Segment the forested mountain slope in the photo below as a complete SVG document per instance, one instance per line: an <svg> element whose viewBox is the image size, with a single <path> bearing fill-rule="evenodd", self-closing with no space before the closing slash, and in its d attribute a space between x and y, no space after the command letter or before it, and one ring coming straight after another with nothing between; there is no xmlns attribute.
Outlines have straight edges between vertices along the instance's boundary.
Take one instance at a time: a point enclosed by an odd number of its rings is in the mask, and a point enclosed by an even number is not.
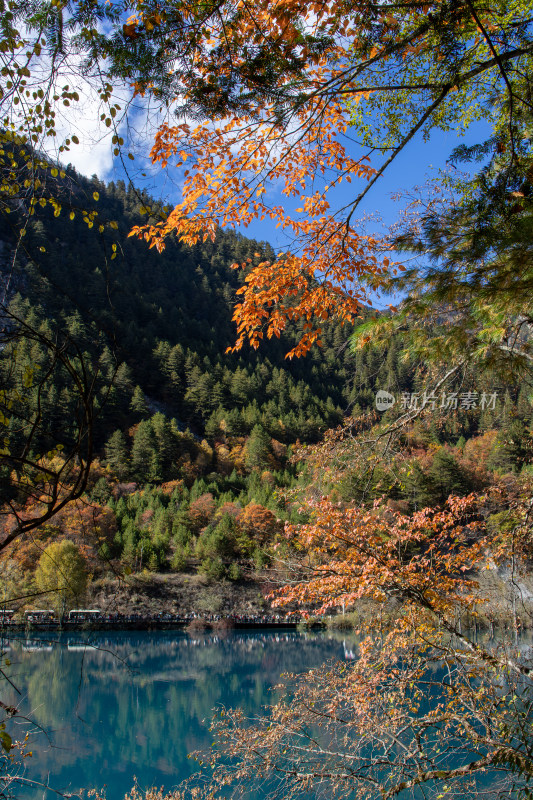
<svg viewBox="0 0 533 800"><path fill-rule="evenodd" d="M56 218L50 210L37 207L24 240L26 253L19 252L20 272L11 283L12 306L21 317L31 314L51 327L65 324L75 340L95 358L100 357L103 387L113 379L114 389L101 415L97 440L106 439L128 412L134 389L138 385L150 400L164 404L164 410L198 433L214 433L222 416L231 432L247 433L258 421L271 433L286 441L316 438L321 430L338 422L351 403L359 398L348 383L353 374L353 358L343 346L347 336L339 327L326 331L324 348L307 359L288 361L283 358L295 336L289 332L285 341L268 341L258 354L249 350L236 356L224 353L235 341L235 328L230 318L240 275L229 267L260 252L272 258L271 248L233 233L219 233L215 241L188 248L171 241L162 255L127 236L133 225L142 221L141 208L149 200L121 182L105 186L95 179L88 181L69 170L60 190L69 193L69 205L76 210L71 221L64 212ZM4 244L4 261L9 261L10 232L4 229L0 234ZM118 222L118 232L106 227L105 233L98 232L99 220ZM97 209L99 217L90 228L83 219L91 209Z"/></svg>
<svg viewBox="0 0 533 800"><path fill-rule="evenodd" d="M56 189L70 213L54 216L52 209L37 206L11 270L13 233L6 225L0 232L3 282L11 297L9 326L24 323L29 334L4 347L1 365L3 386L16 386L9 422L0 422L11 455L24 448L21 420L39 416L39 431L33 442L38 454L68 443L75 435L79 399L65 368L54 366L40 336L53 341L66 332L77 364L95 384L94 442L96 459L87 497L91 505L61 512L29 542L21 542L15 558L25 575L31 574L43 548L51 541L66 536L84 547L94 570L100 570L97 555L118 559L130 569L183 569L192 563L215 578L240 576L239 562L261 564L268 562L268 547L282 531L284 519L298 520L298 512L281 495L306 477L289 458L293 442L313 442L347 415L366 415L365 427L400 414L406 398L421 397L432 388L428 368L407 353L400 333L379 347L372 343L354 354L347 344L350 331L337 325L324 330L324 344L303 359L288 361L284 356L296 340L297 331L289 329L283 339L266 341L260 350L226 354L236 335L231 316L240 274L230 266L255 258L258 252L272 259L272 248L233 233L218 233L215 241L186 247L170 241L161 255L127 234L153 200L120 182L105 185L67 170ZM443 502L450 493L465 494L490 482L492 471L520 472L530 462L531 390L527 383L503 387L466 371L435 400L435 412L406 430L405 452L397 464L374 467L370 484L363 461L356 459L336 489L344 502L366 502L384 493L414 509ZM375 393L380 388L394 393L397 403L383 415L375 410ZM458 402L441 410L442 397L455 392ZM478 399L466 404L460 400L470 392ZM94 549L95 531L102 543ZM483 393L494 402L480 402Z"/></svg>
<svg viewBox="0 0 533 800"><path fill-rule="evenodd" d="M230 265L253 259L256 252L273 259L271 247L231 232L218 232L215 242L203 242L191 248L170 241L161 255L128 235L132 227L144 219L144 208L155 205L152 199L119 181L106 186L95 178L87 180L68 168L63 179L58 178L58 193L72 211L54 216L51 209L37 206L17 256L18 270L10 274L12 232L6 227L0 232L3 268L12 299L11 308L17 316L49 330L67 329L75 342L87 356L93 370L100 369L100 412L96 428L96 443L99 448L117 428L124 430L150 411L160 410L197 434L212 440L219 432L246 436L258 423L272 436L284 442L316 440L325 429L338 424L347 413L355 414L373 407L375 391L380 387L399 393L420 389L423 371L403 354L400 336L391 339L386 350L369 346L365 352L353 355L346 343L350 331L337 325L325 327L323 348L316 348L305 358L288 361L284 356L296 340L296 330L288 330L282 339L265 341L257 353L248 348L235 355L225 352L235 341L235 328L230 317L242 275ZM60 381L49 389L48 414L68 402L69 388ZM34 349L25 356L30 369L38 357ZM98 212L93 224L90 214Z"/></svg>

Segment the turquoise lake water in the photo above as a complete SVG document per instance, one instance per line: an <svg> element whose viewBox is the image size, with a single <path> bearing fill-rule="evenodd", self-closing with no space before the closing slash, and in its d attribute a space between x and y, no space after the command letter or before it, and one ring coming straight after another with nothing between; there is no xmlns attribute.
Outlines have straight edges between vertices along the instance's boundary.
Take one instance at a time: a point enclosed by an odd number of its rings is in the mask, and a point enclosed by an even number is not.
<svg viewBox="0 0 533 800"><path fill-rule="evenodd" d="M135 776L141 788L153 785L172 789L196 767L187 756L189 752L210 747L209 720L214 706L242 707L247 713L257 712L273 698L271 689L285 672L301 672L332 659L351 659L351 645L327 634L266 631L235 631L221 637L213 634L195 635L174 631L109 633L95 632L85 635L36 635L29 639L23 634L2 640L0 646L12 662L8 673L20 692L19 704L23 712L44 731L32 734L33 757L27 760L25 777L64 792L106 787L107 800L120 800L132 785ZM49 800L57 794L28 784L17 790L17 797ZM21 738L22 729L16 729L17 738ZM14 692L7 700L15 700Z"/></svg>

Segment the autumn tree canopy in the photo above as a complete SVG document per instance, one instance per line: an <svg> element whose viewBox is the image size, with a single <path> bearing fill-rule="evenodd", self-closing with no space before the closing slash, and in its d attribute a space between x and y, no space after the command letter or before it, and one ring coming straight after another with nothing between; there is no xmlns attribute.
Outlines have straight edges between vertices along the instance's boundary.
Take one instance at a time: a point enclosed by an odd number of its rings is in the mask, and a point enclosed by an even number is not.
<svg viewBox="0 0 533 800"><path fill-rule="evenodd" d="M247 274L234 316L238 331L237 348L247 339L256 347L263 335L278 336L290 319L302 325L302 336L290 355L302 355L321 337L323 322L331 317L353 322L370 286L378 287L390 277L389 245L361 232L354 218L358 204L415 135L428 136L433 128L463 132L474 122L491 118L491 129L475 155L497 153L508 167L524 175L529 148L531 34L528 3L481 4L464 0L457 2L378 4L372 2L262 3L251 6L242 3L132 2L119 9L111 4L35 4L24 37L16 27L25 7L12 1L5 16L5 87L2 99L8 134L35 148L57 135L56 117L61 107L77 103L80 95L71 84L57 84L64 67L96 82L102 103L102 119L112 132L115 155L121 156L124 143L116 125L124 112L112 99L113 87L125 83L163 113L152 152L153 161L183 177L183 198L168 215L159 208L136 233L160 249L171 232L188 244L213 235L218 226L243 227L267 217L287 233L287 247L272 261L258 256L245 265ZM28 149L13 174L13 159L6 161L5 197L27 196L29 214L34 203L50 203L61 214L62 201L43 192L43 178L34 168L47 169L44 161L36 162ZM56 146L62 160L77 140L74 133ZM353 181L353 194L336 201L335 189ZM93 210L80 208L90 225L97 223Z"/></svg>
<svg viewBox="0 0 533 800"><path fill-rule="evenodd" d="M354 321L368 285L380 286L390 264L374 237L361 234L355 223L356 208L375 182L416 135L428 136L433 128L464 132L472 122L490 117L493 126L484 145L486 153L497 148L516 167L528 150L529 77L531 55L530 4L500 2L489 6L467 0L460 2L385 4L362 2L304 4L297 2L247 4L228 2L197 5L179 2L130 4L132 15L119 33L97 41L111 75L134 81L135 92L159 102L166 116L156 135L151 158L165 168L178 168L184 177L183 198L163 221L152 221L134 231L160 249L171 232L190 244L213 234L218 226L243 226L268 217L288 233L288 245L273 262L258 259L247 265L247 275L235 313L239 348L247 337L255 347L263 336L279 335L290 319L303 324L302 338L290 355L301 355L320 339L322 322L330 317ZM353 197L342 207L334 200L335 190L345 181L354 182Z"/></svg>
<svg viewBox="0 0 533 800"><path fill-rule="evenodd" d="M212 721L216 741L209 753L198 754L209 766L211 776L199 775L168 797L177 800L190 796L210 800L223 795L243 799L266 784L275 795L289 800L310 792L314 797L373 799L458 797L529 798L533 772L531 725L533 712L531 660L502 636L494 641L476 634L475 624L483 617L484 599L479 582L481 572L507 566L517 577L531 555L531 483L503 481L484 493L449 498L441 507L405 513L384 500L365 504L341 501L331 488L328 496L317 493L318 485L335 487L343 473L334 467L324 479L324 465L316 461L316 481L300 491L306 522L285 526L286 539L290 546L288 585L273 593L275 605L298 607L309 614L354 608L360 637L354 662L329 663L304 675L285 677L286 692L252 721L238 710L220 709Z"/></svg>

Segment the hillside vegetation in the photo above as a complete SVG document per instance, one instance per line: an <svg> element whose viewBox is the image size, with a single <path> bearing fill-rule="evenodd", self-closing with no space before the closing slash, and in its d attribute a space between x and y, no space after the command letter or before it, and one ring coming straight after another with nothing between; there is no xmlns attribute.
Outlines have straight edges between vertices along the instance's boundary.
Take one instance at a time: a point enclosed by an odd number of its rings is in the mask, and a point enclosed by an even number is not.
<svg viewBox="0 0 533 800"><path fill-rule="evenodd" d="M259 251L272 259L271 247L231 233L218 233L215 240L187 248L172 241L161 255L127 236L151 199L120 182L106 186L94 178L88 181L69 169L60 186L77 212L69 223L42 209L33 216L13 276L8 269L12 253L9 229L2 230L4 277L9 280L11 318L53 340L59 330L68 333L96 387L93 435L96 455L86 497L61 512L7 552L1 567L23 594L30 587L41 551L58 538L72 538L83 551L92 575L193 570L212 580L237 580L273 565L280 554L284 523L304 519L294 499L309 480L301 445L317 443L326 432L351 416L356 439L393 420L431 391L431 371L403 348L401 334L354 352L347 342L350 329L332 324L324 330L324 345L302 359L285 360L284 354L298 333L290 329L283 340L270 340L258 351L225 352L235 339L231 315L240 276L231 264L244 262ZM369 467L366 457L356 458L335 489L341 502L366 504L384 496L409 511L445 503L449 494L464 495L493 485L504 475L529 471L532 411L527 382L505 387L466 370L432 400L433 411L408 424L395 455ZM41 424L33 446L58 458L76 434L76 397L68 372L50 362L50 353L30 336L3 350L3 383L17 386L21 400L5 431L10 453L25 447L20 421L39 412ZM97 205L100 217L117 223L101 232L89 228L77 208L87 215ZM385 413L376 412L374 400L378 388L392 392L397 403ZM4 462L4 476L12 468Z"/></svg>

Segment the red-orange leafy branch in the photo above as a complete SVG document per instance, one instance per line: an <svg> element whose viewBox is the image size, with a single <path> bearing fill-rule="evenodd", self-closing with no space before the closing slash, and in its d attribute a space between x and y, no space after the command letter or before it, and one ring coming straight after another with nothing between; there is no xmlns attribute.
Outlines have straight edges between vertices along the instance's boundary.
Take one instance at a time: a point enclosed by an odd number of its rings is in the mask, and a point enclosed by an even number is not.
<svg viewBox="0 0 533 800"><path fill-rule="evenodd" d="M365 295L364 283L379 285L389 261L377 257L376 240L361 235L353 224L353 213L372 185L418 133L428 134L433 127L464 129L481 115L490 94L498 140L514 154L518 116L513 110L530 108L518 75L528 73L532 47L522 34L528 12L514 4L512 25L505 7L476 9L471 1L388 4L357 0L305 4L297 0L193 4L178 1L131 3L135 13L124 30L125 46L118 56L111 45L107 55L116 57L114 70L132 81L138 94L149 92L186 121L160 126L152 153L153 162L178 168L184 197L166 219L134 230L159 249L172 231L188 244L213 235L218 226L244 227L267 218L286 231L287 244L273 264L262 261L249 265L235 319L238 329L237 349L247 337L255 347L263 336L278 336L290 319L302 324L302 338L290 355L301 355L320 339L322 323L331 316L352 321ZM343 208L332 201L332 189L355 178L362 179L355 192L348 194ZM509 91L514 101L509 111Z"/></svg>
<svg viewBox="0 0 533 800"><path fill-rule="evenodd" d="M246 269L245 285L239 290L241 301L233 314L238 328L237 350L247 338L255 348L263 336L279 336L289 320L301 323L303 335L289 356L305 354L315 342L320 343L321 325L331 317L353 322L365 297L363 280L379 273L389 262L380 263L376 255L377 241L360 233L330 208L329 193L343 181L370 180L375 173L363 151L354 158L346 150L351 111L343 99L323 90L346 69L348 57L342 37L355 35L335 4L262 3L250 10L243 2L236 9L230 4L208 21L200 39L190 76L184 80L185 103L195 96L202 81L216 93L221 82L238 72L242 81L252 48L272 47L271 60L279 59L279 78L265 95L250 93L248 110L221 115L214 106L211 118L193 126L185 122L176 125L162 124L151 154L154 162L184 170L183 199L165 220L133 231L161 250L166 236L173 232L188 245L208 236L213 237L218 226L243 227L268 218L287 233L287 250L279 253L275 263L258 259L256 263L240 265ZM320 53L309 44L315 37L327 42ZM297 59L300 66L296 71L290 67ZM196 10L188 12L197 22Z"/></svg>
<svg viewBox="0 0 533 800"><path fill-rule="evenodd" d="M328 106L319 99L306 103L291 120L295 132L283 138L267 106L254 118L242 118L217 126L206 121L192 130L186 123L173 127L164 125L157 135L152 157L166 167L170 159L176 156L175 167L190 166L185 172L184 197L164 222L136 231L160 249L169 232L176 232L183 242L191 244L206 236L214 237L218 225L238 228L268 217L291 234L295 246L279 255L274 263L258 259L254 265L235 265L247 268L245 284L238 292L243 297L234 314L238 330L237 350L248 337L255 348L266 331L268 337L280 335L289 320L303 322L303 335L291 355L305 354L314 342L320 342L321 323L333 315L348 322L355 318L364 293L353 280L378 272L380 267L375 254L376 242L371 238L361 236L350 226L346 227L330 214L326 188L310 192L309 188L319 177L333 185L353 177L367 179L373 172L365 159L356 160L349 157L337 137L346 130L348 122L341 106ZM298 197L301 204L293 217L284 204L269 204L265 197L278 182L285 198Z"/></svg>

